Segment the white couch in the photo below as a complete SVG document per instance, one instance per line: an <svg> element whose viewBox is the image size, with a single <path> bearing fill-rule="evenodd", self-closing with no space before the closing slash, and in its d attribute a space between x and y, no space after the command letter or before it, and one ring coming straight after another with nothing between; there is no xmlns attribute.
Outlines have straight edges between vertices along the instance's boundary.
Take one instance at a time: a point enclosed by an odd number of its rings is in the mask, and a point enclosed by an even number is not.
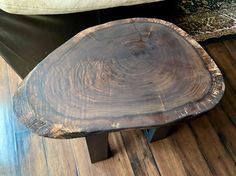
<svg viewBox="0 0 236 176"><path fill-rule="evenodd" d="M33 15L34 14L58 14L69 13L87 11L114 7L121 6L126 6L138 4L148 3L153 2L160 1L162 0L0 0L0 9L10 13L21 14Z"/></svg>

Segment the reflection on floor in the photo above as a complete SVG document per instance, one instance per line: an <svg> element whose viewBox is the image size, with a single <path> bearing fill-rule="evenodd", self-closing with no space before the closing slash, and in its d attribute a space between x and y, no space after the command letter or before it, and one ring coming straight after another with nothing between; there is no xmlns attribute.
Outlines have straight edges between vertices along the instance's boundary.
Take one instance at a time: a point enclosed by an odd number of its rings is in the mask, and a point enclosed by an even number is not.
<svg viewBox="0 0 236 176"><path fill-rule="evenodd" d="M87 176L92 175L97 176L101 176L105 175L109 176L148 175L206 175L236 175L236 169L235 165L236 161L236 91L236 40L230 40L206 43L204 45L206 49L216 62L223 72L225 78L226 90L224 97L220 104L213 110L203 115L202 118L186 123L181 124L176 127L176 132L171 136L163 140L148 145L140 130L135 130L112 133L109 137L109 142L113 153L113 157L105 161L94 164L90 164L87 150L84 139L61 140L57 140L40 137L32 133L18 123L12 111L12 97L17 86L22 81L1 57L0 60L0 176L44 176L49 175L56 176L60 175L65 176L77 176L75 175Z"/></svg>

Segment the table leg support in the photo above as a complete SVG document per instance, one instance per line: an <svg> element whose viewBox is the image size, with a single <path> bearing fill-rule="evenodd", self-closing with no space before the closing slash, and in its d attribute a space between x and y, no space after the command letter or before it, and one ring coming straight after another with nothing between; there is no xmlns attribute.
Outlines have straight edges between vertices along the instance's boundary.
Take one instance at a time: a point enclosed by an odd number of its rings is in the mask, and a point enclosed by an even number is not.
<svg viewBox="0 0 236 176"><path fill-rule="evenodd" d="M108 133L103 133L99 134L93 134L86 137L85 137L91 161L91 163L93 163L107 159L109 156L109 152L108 137Z"/></svg>
<svg viewBox="0 0 236 176"><path fill-rule="evenodd" d="M146 138L149 143L159 140L166 138L169 134L170 130L171 130L172 126L166 126L162 127L152 128L144 130L144 134Z"/></svg>

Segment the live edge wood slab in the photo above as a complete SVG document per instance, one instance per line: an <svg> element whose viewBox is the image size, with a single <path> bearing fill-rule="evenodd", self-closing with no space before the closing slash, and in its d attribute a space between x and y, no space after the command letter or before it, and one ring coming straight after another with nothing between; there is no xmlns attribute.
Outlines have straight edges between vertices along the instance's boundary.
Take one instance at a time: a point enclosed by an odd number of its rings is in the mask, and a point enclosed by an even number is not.
<svg viewBox="0 0 236 176"><path fill-rule="evenodd" d="M182 30L173 24L159 19L134 18L115 21L87 29L79 33L49 55L31 71L19 87L14 97L14 110L19 120L34 132L42 136L54 138L68 138L83 137L94 134L132 128L162 127L207 111L214 107L222 97L224 90L224 84L222 74L214 62L198 43Z"/></svg>

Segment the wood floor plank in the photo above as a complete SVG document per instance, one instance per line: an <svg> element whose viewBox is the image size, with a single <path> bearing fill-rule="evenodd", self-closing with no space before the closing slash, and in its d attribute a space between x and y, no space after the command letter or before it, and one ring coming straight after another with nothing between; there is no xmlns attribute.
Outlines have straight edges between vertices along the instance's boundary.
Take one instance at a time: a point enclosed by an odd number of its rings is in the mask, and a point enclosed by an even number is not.
<svg viewBox="0 0 236 176"><path fill-rule="evenodd" d="M204 157L199 149L197 142L195 138L192 133L191 129L189 127L186 123L184 123L177 126L179 127L176 133L175 133L170 137L173 139L175 146L176 150L180 156L185 168L190 175L203 175L207 176L208 175L212 175L211 171Z"/></svg>
<svg viewBox="0 0 236 176"><path fill-rule="evenodd" d="M207 51L209 54L217 64L223 73L224 78L227 79L232 86L235 91L236 87L236 74L235 70L236 66L235 62L230 53L222 42L213 42L215 43L211 43L204 45L207 50Z"/></svg>
<svg viewBox="0 0 236 176"><path fill-rule="evenodd" d="M236 93L232 88L232 86L227 82L229 81L225 80L226 87L224 95L221 101L220 105L231 122L234 126L236 129L236 100L235 102L236 97Z"/></svg>
<svg viewBox="0 0 236 176"><path fill-rule="evenodd" d="M5 61L0 57L0 110L0 175L11 175L13 176L17 174L17 170L19 165L17 156L17 152L14 147L16 144L15 138L14 134L15 134L14 126L11 122L12 112L9 101L10 100L9 91L8 79L7 70L7 65Z"/></svg>
<svg viewBox="0 0 236 176"><path fill-rule="evenodd" d="M18 167L16 173L16 175L42 175L40 174L48 175L48 171L47 164L45 159L44 150L42 145L42 141L43 139L35 135L30 133L29 130L22 125L17 121L15 116L13 112L12 111L11 118L11 123L13 124L14 128L14 139L16 143L15 145L17 161L18 161ZM9 90L8 94L9 98L8 100L9 104L9 108L12 108L12 98L17 87L22 80L21 79L12 69L8 64L6 70L7 73L6 78L8 78L8 90ZM39 172L36 171L41 171Z"/></svg>
<svg viewBox="0 0 236 176"><path fill-rule="evenodd" d="M152 151L155 157L158 166L162 175L213 175L204 157L198 147L197 142L190 129L187 124L183 123L183 124L178 125L177 131L171 136L163 140L158 141L151 144Z"/></svg>
<svg viewBox="0 0 236 176"><path fill-rule="evenodd" d="M48 171L49 167L47 163L47 161L44 150L43 142L43 138L31 133L27 135L19 135L16 137L18 154L18 155L20 167L19 173L20 171L21 175L38 176L44 175L47 176L49 172Z"/></svg>
<svg viewBox="0 0 236 176"><path fill-rule="evenodd" d="M8 77L9 87L10 95L12 98L17 88L21 82L22 80L8 64L7 65L7 71Z"/></svg>
<svg viewBox="0 0 236 176"><path fill-rule="evenodd" d="M47 161L48 166L49 166L48 170L48 174L51 175L62 176L69 175L76 176L78 172L78 167L75 163L75 160L74 155L72 152L71 144L69 140L62 139L62 140L51 139L47 138L43 138L44 142L45 153Z"/></svg>
<svg viewBox="0 0 236 176"><path fill-rule="evenodd" d="M234 39L230 39L232 40L222 41L216 42L204 45L207 50L209 54L222 70L225 81L225 93L220 103L222 107L225 111L228 116L227 116L232 122L235 126L236 128L236 100L235 102L236 96L236 57L235 53L236 49L236 40Z"/></svg>
<svg viewBox="0 0 236 176"><path fill-rule="evenodd" d="M145 138L141 130L130 130L126 131L122 131L121 133L128 156L131 163L132 168L136 176L156 176L160 175L156 163Z"/></svg>
<svg viewBox="0 0 236 176"><path fill-rule="evenodd" d="M232 175L232 176L236 174L236 169L233 160L225 150L218 137L216 132L209 122L209 121L205 115L201 118L191 122L191 127L193 130L196 137L197 143L203 155L207 162L210 169L213 174L213 175L226 176ZM219 115L215 113L215 115L217 115L218 116Z"/></svg>
<svg viewBox="0 0 236 176"><path fill-rule="evenodd" d="M227 116L223 110L219 105L218 107L208 113L207 112L207 116L218 136L226 151L227 153L228 151L229 157L231 157L234 161L235 164L236 162L236 129L234 126L227 117Z"/></svg>
<svg viewBox="0 0 236 176"><path fill-rule="evenodd" d="M154 156L157 164L160 171L161 175L166 176L170 176L174 175L179 176L185 176L190 174L186 169L185 171L185 167L180 156L176 150L175 144L174 144L172 139L169 137L167 138L159 141L154 142L150 144L151 149Z"/></svg>
<svg viewBox="0 0 236 176"><path fill-rule="evenodd" d="M230 152L230 155L236 163L235 157L236 149L236 141L234 140L236 137L236 101L236 93L235 80L231 80L231 77L236 76L236 42L235 38L230 40L225 40L222 42L216 42L213 46L220 46L222 54L225 57L221 58L218 55L219 50L214 50L212 45L206 45L208 48L209 54L212 55L214 60L220 64L219 66L225 67L224 73L225 77L225 83L226 87L224 96L221 101L218 107L208 113L209 119L214 128L218 135L222 143L228 152ZM231 69L229 71L227 66L230 64Z"/></svg>
<svg viewBox="0 0 236 176"><path fill-rule="evenodd" d="M78 164L80 173L81 176L111 176L109 175L115 176L119 176L123 175L128 176L133 176L134 174L128 157L124 146L120 132L115 132L117 133L110 133L109 136L109 144L112 151L113 155L112 157L106 160L92 164L91 164L85 140L84 138L77 139L73 139L71 140L73 151L74 154Z"/></svg>
<svg viewBox="0 0 236 176"><path fill-rule="evenodd" d="M8 81L9 85L9 89L10 93L9 98L10 98L9 100L9 104L12 109L12 100L11 98L13 97L16 90L19 85L22 81L22 80L11 67L7 64ZM16 133L16 134L20 133L24 133L24 134L28 132L29 134L29 130L20 123L19 122L15 120L16 118L15 114L13 112L12 117L14 120L13 120Z"/></svg>

